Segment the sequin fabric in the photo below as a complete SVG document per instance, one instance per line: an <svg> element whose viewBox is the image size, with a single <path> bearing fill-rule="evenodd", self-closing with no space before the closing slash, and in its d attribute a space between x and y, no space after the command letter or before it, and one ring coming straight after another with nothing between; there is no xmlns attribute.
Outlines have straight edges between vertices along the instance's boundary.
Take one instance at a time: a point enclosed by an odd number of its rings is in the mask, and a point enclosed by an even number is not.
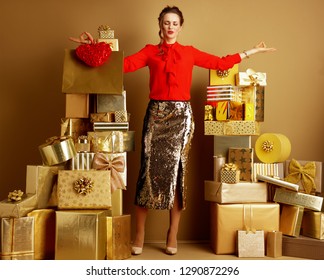
<svg viewBox="0 0 324 280"><path fill-rule="evenodd" d="M144 121L142 140L141 168L137 185L135 203L136 205L150 209L172 209L175 195L178 191L180 205L184 210L186 206L186 194L187 190L185 182L189 152L194 130L194 121L190 102L164 101L159 101L151 100L148 105Z"/></svg>

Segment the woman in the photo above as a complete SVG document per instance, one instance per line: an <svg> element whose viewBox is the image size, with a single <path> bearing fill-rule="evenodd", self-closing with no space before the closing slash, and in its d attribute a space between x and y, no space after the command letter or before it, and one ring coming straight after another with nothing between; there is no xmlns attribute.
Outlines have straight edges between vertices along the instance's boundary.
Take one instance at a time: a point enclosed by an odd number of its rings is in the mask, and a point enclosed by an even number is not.
<svg viewBox="0 0 324 280"><path fill-rule="evenodd" d="M182 13L177 6L171 7L167 6L161 12L158 18L160 43L156 45L147 45L140 51L124 59L124 73L135 71L148 65L150 72L150 101L148 105L144 121L142 140L141 166L137 184L135 201L136 209L136 234L132 249L132 254L137 255L141 254L143 250L146 217L149 209L166 209L170 211L170 222L167 234L165 253L173 255L177 253L177 235L182 210L186 208L186 191L185 176L190 145L194 130L194 124L190 102L190 90L193 65L209 69L227 70L251 55L263 52L274 51L274 48L267 48L263 42L252 49L221 58L213 55L202 52L191 46L180 45L177 41L178 35L182 28L184 21ZM84 33L79 40L72 38L72 40L83 43L88 43L88 33Z"/></svg>

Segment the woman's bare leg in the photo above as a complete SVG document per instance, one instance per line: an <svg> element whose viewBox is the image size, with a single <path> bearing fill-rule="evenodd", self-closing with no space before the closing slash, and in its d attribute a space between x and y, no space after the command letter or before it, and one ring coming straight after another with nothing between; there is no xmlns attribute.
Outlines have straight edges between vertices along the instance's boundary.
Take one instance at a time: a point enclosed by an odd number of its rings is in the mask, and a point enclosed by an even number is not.
<svg viewBox="0 0 324 280"><path fill-rule="evenodd" d="M170 211L170 223L168 231L166 246L169 247L173 248L177 248L177 235L180 221L182 208L180 207L179 202L179 195L180 194L176 193L174 201L174 205L172 209Z"/></svg>
<svg viewBox="0 0 324 280"><path fill-rule="evenodd" d="M136 226L136 235L133 244L134 247L140 247L142 248L144 243L145 229L145 224L148 211L148 209L143 207L136 206L135 210Z"/></svg>

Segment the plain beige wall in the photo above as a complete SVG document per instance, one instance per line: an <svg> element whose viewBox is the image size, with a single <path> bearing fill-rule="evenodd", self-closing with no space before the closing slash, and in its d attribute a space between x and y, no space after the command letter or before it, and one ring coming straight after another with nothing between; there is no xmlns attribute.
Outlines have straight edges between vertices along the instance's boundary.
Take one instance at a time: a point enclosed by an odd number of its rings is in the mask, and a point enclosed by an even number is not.
<svg viewBox="0 0 324 280"><path fill-rule="evenodd" d="M191 44L202 50L220 55L242 51L265 39L268 45L279 48L276 53L254 56L240 65L240 70L245 71L248 67L268 74L268 84L266 91L265 120L261 132L272 132L285 134L290 140L292 145L291 159L324 161L323 131L324 45L323 31L324 21L324 2L320 0L298 1L293 0L225 1L213 0L161 1L141 0L95 1L14 0L1 2L1 36L0 59L1 125L0 198L4 199L10 190L25 187L26 164L42 164L38 148L48 137L60 134L60 118L64 117L65 99L61 89L64 48L75 48L74 44L68 40L68 36L77 36L85 29L97 36L97 26L108 23L115 31L115 37L119 39L120 48L127 55L134 53L146 44L158 42L157 16L165 5L178 5L184 13L185 25L178 41L183 44ZM207 240L209 233L209 219L208 206L203 197L204 180L212 178L213 137L203 135L203 110L205 99L205 89L208 82L208 70L195 68L193 73L192 102L196 123L196 130L192 147L189 177L188 209L183 213L179 240ZM128 188L124 196L124 212L133 214L134 188L139 167L139 151L142 123L148 99L148 69L143 69L126 75L124 83L127 91L127 108L131 115L130 129L136 131L136 151L128 154ZM147 240L164 240L167 228L168 211L153 211L148 215L146 236Z"/></svg>

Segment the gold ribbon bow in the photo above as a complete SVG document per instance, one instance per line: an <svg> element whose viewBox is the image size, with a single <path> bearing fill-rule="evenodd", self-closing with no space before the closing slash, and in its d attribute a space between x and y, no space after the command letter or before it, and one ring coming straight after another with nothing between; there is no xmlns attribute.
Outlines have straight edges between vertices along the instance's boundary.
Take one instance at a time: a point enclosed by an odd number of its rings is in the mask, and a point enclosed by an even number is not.
<svg viewBox="0 0 324 280"><path fill-rule="evenodd" d="M86 195L92 192L93 190L94 185L90 178L83 177L75 181L74 185L74 189L77 193L82 195Z"/></svg>
<svg viewBox="0 0 324 280"><path fill-rule="evenodd" d="M45 141L47 145L52 145L56 143L59 143L68 139L72 137L70 136L54 136L52 137L51 137L47 139L45 140L47 141Z"/></svg>
<svg viewBox="0 0 324 280"><path fill-rule="evenodd" d="M306 193L309 194L314 190L316 189L315 181L314 180L316 172L316 167L315 162L307 162L303 167L297 160L293 159L290 162L288 170L289 175L285 177L285 181L287 181L296 184L301 181L303 187Z"/></svg>
<svg viewBox="0 0 324 280"><path fill-rule="evenodd" d="M123 178L122 177L120 173L124 172L125 168L125 161L123 156L118 156L114 158L111 160L103 153L95 153L93 161L92 166L94 169L101 170L110 170L111 172L111 192L113 192L117 189L121 189L125 190L126 189Z"/></svg>
<svg viewBox="0 0 324 280"><path fill-rule="evenodd" d="M22 199L23 194L24 196L24 192L20 190L15 190L11 192L9 192L8 197L8 201L15 202L21 201Z"/></svg>
<svg viewBox="0 0 324 280"><path fill-rule="evenodd" d="M259 83L265 82L266 78L266 77L263 73L259 72L256 72L252 69L247 69L246 72L248 78L249 78L248 80L251 84L251 85L255 86L261 84ZM246 81L247 80L246 78L242 78Z"/></svg>
<svg viewBox="0 0 324 280"><path fill-rule="evenodd" d="M233 163L225 163L222 168L222 169L227 171L234 170L234 171L237 170L237 166Z"/></svg>

